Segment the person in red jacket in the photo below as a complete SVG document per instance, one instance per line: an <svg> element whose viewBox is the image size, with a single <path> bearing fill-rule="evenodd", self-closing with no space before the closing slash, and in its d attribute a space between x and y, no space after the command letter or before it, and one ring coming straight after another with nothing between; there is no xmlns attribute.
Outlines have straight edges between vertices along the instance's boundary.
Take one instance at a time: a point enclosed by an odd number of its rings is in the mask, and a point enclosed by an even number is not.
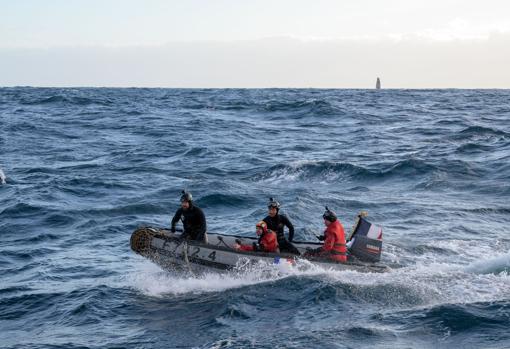
<svg viewBox="0 0 510 349"><path fill-rule="evenodd" d="M324 236L319 237L319 240L324 240L324 245L316 250L307 251L306 256L311 257L328 258L341 263L347 262L347 251L344 228L338 219L335 213L326 206L326 210L323 215L324 223L326 227L324 232Z"/></svg>
<svg viewBox="0 0 510 349"><path fill-rule="evenodd" d="M259 237L258 242L250 245L235 243L234 248L246 251L274 252L279 252L278 247L277 236L275 232L267 229L267 225L265 221L261 221L256 224L256 232Z"/></svg>

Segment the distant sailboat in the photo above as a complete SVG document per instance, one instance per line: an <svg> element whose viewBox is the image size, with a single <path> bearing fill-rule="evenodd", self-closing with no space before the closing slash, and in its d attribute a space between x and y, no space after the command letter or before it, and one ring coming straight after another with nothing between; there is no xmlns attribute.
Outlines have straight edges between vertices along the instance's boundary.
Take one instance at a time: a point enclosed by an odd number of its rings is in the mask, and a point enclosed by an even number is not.
<svg viewBox="0 0 510 349"><path fill-rule="evenodd" d="M376 85L376 89L381 89L381 84L380 79L381 78L377 77Z"/></svg>

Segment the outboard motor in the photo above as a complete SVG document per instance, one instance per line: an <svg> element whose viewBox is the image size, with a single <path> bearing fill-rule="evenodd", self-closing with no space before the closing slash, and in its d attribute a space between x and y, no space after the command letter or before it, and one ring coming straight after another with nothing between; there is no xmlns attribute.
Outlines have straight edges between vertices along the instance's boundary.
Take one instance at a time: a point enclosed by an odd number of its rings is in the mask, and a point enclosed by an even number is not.
<svg viewBox="0 0 510 349"><path fill-rule="evenodd" d="M382 228L375 225L369 222L360 215L359 214L356 227L349 240L352 244L349 243L350 247L349 250L351 255L362 261L371 262L376 262L380 261L382 248Z"/></svg>

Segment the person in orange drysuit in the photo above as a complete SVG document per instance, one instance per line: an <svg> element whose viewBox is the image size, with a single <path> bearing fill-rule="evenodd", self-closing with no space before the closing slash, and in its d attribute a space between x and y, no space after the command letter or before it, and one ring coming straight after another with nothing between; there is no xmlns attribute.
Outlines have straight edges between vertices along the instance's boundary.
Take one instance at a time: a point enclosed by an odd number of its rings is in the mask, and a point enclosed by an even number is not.
<svg viewBox="0 0 510 349"><path fill-rule="evenodd" d="M326 227L323 236L318 237L319 239L324 241L324 245L318 249L307 251L305 256L312 257L323 257L331 259L335 261L343 263L347 261L347 251L344 228L338 219L335 213L326 206L326 210L323 215L324 223Z"/></svg>
<svg viewBox="0 0 510 349"><path fill-rule="evenodd" d="M235 243L234 248L239 249L245 251L273 252L279 252L278 247L277 237L275 232L267 229L267 225L265 221L261 221L256 224L256 232L259 237L258 242L251 245Z"/></svg>

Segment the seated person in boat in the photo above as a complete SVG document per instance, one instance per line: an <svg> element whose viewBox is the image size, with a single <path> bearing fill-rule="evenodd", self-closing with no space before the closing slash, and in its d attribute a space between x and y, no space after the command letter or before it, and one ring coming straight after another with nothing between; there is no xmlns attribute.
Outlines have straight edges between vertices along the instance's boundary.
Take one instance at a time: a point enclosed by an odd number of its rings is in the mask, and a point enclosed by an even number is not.
<svg viewBox="0 0 510 349"><path fill-rule="evenodd" d="M268 215L263 220L267 225L268 230L272 230L276 233L280 252L283 252L296 254L300 254L299 250L290 242L293 240L294 232L294 228L292 224L286 215L280 214L279 215L280 203L272 198L270 198L268 205ZM284 234L284 229L285 225L288 229L288 241Z"/></svg>
<svg viewBox="0 0 510 349"><path fill-rule="evenodd" d="M242 244L236 243L234 246L235 249L246 251L274 252L278 252L278 245L276 233L274 231L268 230L267 225L264 221L260 221L260 222L256 224L256 234L259 236L258 243L254 243L250 245L246 244Z"/></svg>
<svg viewBox="0 0 510 349"><path fill-rule="evenodd" d="M326 210L323 215L323 218L326 228L323 236L319 237L319 240L324 240L324 245L318 249L307 251L304 257L313 258L325 258L333 260L337 262L347 262L347 250L344 229L337 217L335 213L326 206Z"/></svg>
<svg viewBox="0 0 510 349"><path fill-rule="evenodd" d="M207 231L205 215L201 209L193 203L192 194L183 190L180 202L181 200L181 207L176 212L171 222L171 232L176 232L175 226L178 221L182 219L183 227L183 232L180 237L182 239L186 239L207 242L206 229Z"/></svg>

